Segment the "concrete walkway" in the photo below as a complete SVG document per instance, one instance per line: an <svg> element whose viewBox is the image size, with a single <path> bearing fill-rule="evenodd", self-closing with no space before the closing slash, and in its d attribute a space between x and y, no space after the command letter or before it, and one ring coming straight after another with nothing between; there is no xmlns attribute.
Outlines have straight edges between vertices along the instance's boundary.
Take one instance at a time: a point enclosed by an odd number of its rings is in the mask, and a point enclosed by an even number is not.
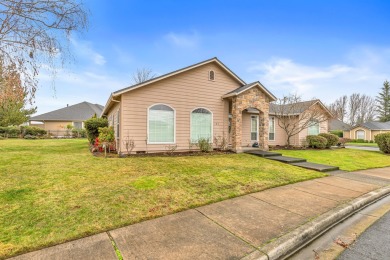
<svg viewBox="0 0 390 260"><path fill-rule="evenodd" d="M352 149L362 150L371 151L380 151L379 147L362 146L358 146L346 145L345 148Z"/></svg>
<svg viewBox="0 0 390 260"><path fill-rule="evenodd" d="M386 188L390 185L390 168L375 169L350 173L336 173L332 176L293 184L247 195L204 206L110 231L19 256L13 259L118 259L114 249L115 246L124 259L258 259L267 256L262 252L268 252L278 246L278 241L289 236L304 225L309 225L323 214L327 214L334 209L347 206L351 207L351 201L359 197L360 201L371 195L370 191Z"/></svg>
<svg viewBox="0 0 390 260"><path fill-rule="evenodd" d="M245 151L245 153L257 156L264 158L281 162L299 167L317 171L324 172L339 171L339 167L315 163L307 162L307 160L303 158L299 158L283 156L283 154L266 151L264 151L257 149L253 150L249 150Z"/></svg>

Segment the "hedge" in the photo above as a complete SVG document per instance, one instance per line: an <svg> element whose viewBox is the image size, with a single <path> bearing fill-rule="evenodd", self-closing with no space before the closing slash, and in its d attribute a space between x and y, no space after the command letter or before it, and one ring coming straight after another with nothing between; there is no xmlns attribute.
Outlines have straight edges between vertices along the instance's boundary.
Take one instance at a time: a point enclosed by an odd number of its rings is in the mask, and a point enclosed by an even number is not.
<svg viewBox="0 0 390 260"><path fill-rule="evenodd" d="M375 137L375 142L377 143L380 150L385 153L390 153L390 133L383 133L381 134L377 134Z"/></svg>
<svg viewBox="0 0 390 260"><path fill-rule="evenodd" d="M337 135L326 133L321 133L317 136L320 136L326 138L327 140L326 148L330 148L331 146L335 146L337 145L339 141L339 137Z"/></svg>
<svg viewBox="0 0 390 260"><path fill-rule="evenodd" d="M327 139L324 137L317 135L308 135L306 138L307 142L309 147L315 148L322 149L326 148L327 143Z"/></svg>
<svg viewBox="0 0 390 260"><path fill-rule="evenodd" d="M338 137L343 138L343 131L341 130L334 130L329 132L332 134L338 136Z"/></svg>
<svg viewBox="0 0 390 260"><path fill-rule="evenodd" d="M33 126L22 126L21 129L21 133L23 137L27 135L34 136L42 136L47 134L47 131L41 128Z"/></svg>

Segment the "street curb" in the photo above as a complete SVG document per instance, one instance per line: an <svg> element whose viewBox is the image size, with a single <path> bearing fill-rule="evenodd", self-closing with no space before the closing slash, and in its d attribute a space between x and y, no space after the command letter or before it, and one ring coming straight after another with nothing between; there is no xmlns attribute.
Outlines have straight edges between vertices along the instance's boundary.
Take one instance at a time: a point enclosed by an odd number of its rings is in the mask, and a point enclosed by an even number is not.
<svg viewBox="0 0 390 260"><path fill-rule="evenodd" d="M349 217L358 211L372 203L390 194L390 186L387 186L368 193L351 201L337 207L320 216L312 221L303 225L287 234L258 249L266 255L259 255L259 251L256 250L242 259L247 260L251 260L255 259L262 260L270 260L285 259L293 254L319 236L340 222Z"/></svg>

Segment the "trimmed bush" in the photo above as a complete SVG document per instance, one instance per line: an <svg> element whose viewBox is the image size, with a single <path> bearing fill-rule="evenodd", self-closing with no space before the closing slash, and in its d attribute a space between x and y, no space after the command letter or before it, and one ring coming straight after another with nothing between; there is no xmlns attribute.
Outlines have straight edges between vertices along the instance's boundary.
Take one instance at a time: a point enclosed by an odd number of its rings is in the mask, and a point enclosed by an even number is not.
<svg viewBox="0 0 390 260"><path fill-rule="evenodd" d="M0 135L4 137L18 137L20 135L21 131L20 132L20 127L16 126L10 126L6 127L0 127Z"/></svg>
<svg viewBox="0 0 390 260"><path fill-rule="evenodd" d="M343 131L341 130L333 130L335 131L330 131L330 133L337 136L341 138L343 138Z"/></svg>
<svg viewBox="0 0 390 260"><path fill-rule="evenodd" d="M324 137L316 135L308 135L306 138L307 142L309 147L315 148L322 149L326 148L327 144L327 139Z"/></svg>
<svg viewBox="0 0 390 260"><path fill-rule="evenodd" d="M86 130L84 129L79 129L75 128L71 130L72 132L72 137L77 138L85 138L87 137Z"/></svg>
<svg viewBox="0 0 390 260"><path fill-rule="evenodd" d="M375 137L375 142L377 143L380 150L385 153L390 153L390 133L383 133L381 134L377 134Z"/></svg>
<svg viewBox="0 0 390 260"><path fill-rule="evenodd" d="M99 128L109 127L108 126L108 120L105 118L100 118L92 117L84 122L85 129L87 134L87 137L91 145L92 144L93 144L95 139L99 136Z"/></svg>
<svg viewBox="0 0 390 260"><path fill-rule="evenodd" d="M27 135L36 136L42 136L47 134L47 131L41 128L33 126L22 126L21 129L21 133L23 137Z"/></svg>
<svg viewBox="0 0 390 260"><path fill-rule="evenodd" d="M326 148L330 148L331 146L335 146L337 145L339 141L339 137L337 135L326 133L322 133L317 136L320 136L326 138L327 140Z"/></svg>

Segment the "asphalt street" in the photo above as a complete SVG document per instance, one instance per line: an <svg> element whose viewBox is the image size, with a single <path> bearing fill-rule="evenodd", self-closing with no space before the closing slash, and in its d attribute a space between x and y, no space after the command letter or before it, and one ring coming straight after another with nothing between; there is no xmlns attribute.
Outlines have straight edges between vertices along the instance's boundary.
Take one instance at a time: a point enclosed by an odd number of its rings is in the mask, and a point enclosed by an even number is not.
<svg viewBox="0 0 390 260"><path fill-rule="evenodd" d="M390 259L390 212L386 214L365 231L356 241L356 242L347 249L339 256L338 260L346 260L373 259L375 260Z"/></svg>

